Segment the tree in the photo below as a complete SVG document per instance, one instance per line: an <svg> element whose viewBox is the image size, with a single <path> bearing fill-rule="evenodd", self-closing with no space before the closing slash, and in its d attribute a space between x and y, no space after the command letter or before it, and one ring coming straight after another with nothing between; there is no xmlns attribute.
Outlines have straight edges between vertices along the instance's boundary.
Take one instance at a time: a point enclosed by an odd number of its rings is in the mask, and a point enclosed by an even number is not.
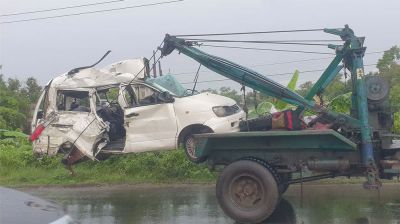
<svg viewBox="0 0 400 224"><path fill-rule="evenodd" d="M329 101L336 97L340 95L345 94L352 91L351 89L351 85L343 81L342 80L343 75L339 73L323 92L323 97L324 95L325 100Z"/></svg>
<svg viewBox="0 0 400 224"><path fill-rule="evenodd" d="M241 102L241 98L242 98L240 94L235 90L230 88L231 87L221 87L219 90L219 94L230 98L234 100L239 103Z"/></svg>
<svg viewBox="0 0 400 224"><path fill-rule="evenodd" d="M377 67L379 71L377 75L383 76L387 79L390 84L391 89L390 90L390 99L391 105L394 111L398 112L400 108L400 64L398 64L398 60L400 60L400 47L395 46L390 49L384 53L383 57L378 61Z"/></svg>
<svg viewBox="0 0 400 224"><path fill-rule="evenodd" d="M0 106L0 122L4 129L15 130L24 128L26 119L26 116L16 110L9 108Z"/></svg>
<svg viewBox="0 0 400 224"><path fill-rule="evenodd" d="M312 87L314 85L312 81L306 81L306 82L300 85L298 90L296 92L302 96L304 97L309 91Z"/></svg>
<svg viewBox="0 0 400 224"><path fill-rule="evenodd" d="M25 84L27 85L21 90L21 94L22 93L29 98L30 102L36 102L39 97L41 93L42 87L38 84L36 79L32 77L30 77L26 80Z"/></svg>
<svg viewBox="0 0 400 224"><path fill-rule="evenodd" d="M5 82L2 74L0 74L0 129L7 129L12 130L21 129L28 133L29 127L27 123L27 118L32 117L31 110L31 105L35 103L41 91L41 87L38 84L35 78L31 77L26 80L26 82L22 82L16 78L8 78L7 82ZM21 83L25 83L23 89Z"/></svg>
<svg viewBox="0 0 400 224"><path fill-rule="evenodd" d="M8 78L7 86L8 90L17 93L15 92L19 92L21 85L20 81L16 78L12 79L14 78Z"/></svg>
<svg viewBox="0 0 400 224"><path fill-rule="evenodd" d="M210 88L206 88L208 89L201 90L201 92L209 92L214 94L218 94L218 91L214 89Z"/></svg>
<svg viewBox="0 0 400 224"><path fill-rule="evenodd" d="M2 90L6 88L6 83L3 78L3 74L0 74L0 89Z"/></svg>
<svg viewBox="0 0 400 224"><path fill-rule="evenodd" d="M397 70L400 65L396 63L397 62L395 61L400 59L400 48L397 46L392 47L392 48L385 52L382 58L378 60L377 67L379 69L379 73L382 75L391 77L390 76L392 75L389 73L393 72L393 69Z"/></svg>

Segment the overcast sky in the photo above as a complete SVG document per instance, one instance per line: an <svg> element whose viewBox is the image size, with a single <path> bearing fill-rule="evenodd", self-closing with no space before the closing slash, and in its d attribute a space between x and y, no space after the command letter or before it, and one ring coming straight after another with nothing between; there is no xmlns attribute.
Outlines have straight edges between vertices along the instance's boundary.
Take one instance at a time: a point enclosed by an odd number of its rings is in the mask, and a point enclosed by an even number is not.
<svg viewBox="0 0 400 224"><path fill-rule="evenodd" d="M373 0L251 0L242 1L228 0L186 0L178 3L77 16L0 25L0 63L3 67L2 73L7 77L15 77L23 79L30 76L36 77L42 85L51 78L76 67L92 64L108 50L113 51L98 67L104 66L113 62L129 58L150 57L152 52L161 41L166 33L175 34L226 32L234 32L343 27L346 23L360 36L366 36L367 52L386 50L395 45L400 45L400 28L399 20L400 0L387 0L383 1ZM266 75L289 72L298 69L302 71L322 69L328 65L329 59L289 64L267 65L272 63L306 59L324 58L328 56L297 53L279 53L275 52L209 48L201 47L205 51L229 59L252 68ZM0 0L0 14L6 14L100 2L103 0ZM160 2L165 0L126 0L119 2L105 5L10 17L0 17L0 22L89 11ZM163 71L175 73L195 72L198 65L186 56L175 53L162 60ZM309 32L305 33L281 34L254 36L239 36L235 39L272 40L309 39L336 39L336 37L322 32ZM256 47L332 52L324 47L262 45ZM198 83L199 90L210 87L228 86L238 87L230 81L210 83ZM199 81L221 79L220 75L203 70L200 74ZM300 83L310 80L315 80L320 74L320 72L300 74ZM365 64L374 64L383 54L367 54L365 58ZM272 76L271 78L283 84L288 82L290 75ZM193 74L176 76L182 82L189 82L193 80ZM366 66L366 71L376 70L375 66Z"/></svg>

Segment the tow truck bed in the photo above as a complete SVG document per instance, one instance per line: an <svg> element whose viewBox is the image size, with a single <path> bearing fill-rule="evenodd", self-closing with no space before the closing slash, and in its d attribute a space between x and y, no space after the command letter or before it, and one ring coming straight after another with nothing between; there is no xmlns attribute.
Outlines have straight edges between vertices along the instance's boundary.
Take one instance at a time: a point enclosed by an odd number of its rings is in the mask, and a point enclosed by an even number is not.
<svg viewBox="0 0 400 224"><path fill-rule="evenodd" d="M337 158L339 154L358 154L357 145L353 142L331 129L327 130L312 130L290 131L283 130L275 131L239 132L233 133L222 133L216 134L212 133L195 135L196 143L196 154L199 158L203 158L203 161L207 159L212 165L217 164L228 164L239 159L252 156L259 158L263 158L267 161L276 160L279 153L281 158L284 153L298 155L291 158L298 160L310 153L323 153L327 158L331 156Z"/></svg>

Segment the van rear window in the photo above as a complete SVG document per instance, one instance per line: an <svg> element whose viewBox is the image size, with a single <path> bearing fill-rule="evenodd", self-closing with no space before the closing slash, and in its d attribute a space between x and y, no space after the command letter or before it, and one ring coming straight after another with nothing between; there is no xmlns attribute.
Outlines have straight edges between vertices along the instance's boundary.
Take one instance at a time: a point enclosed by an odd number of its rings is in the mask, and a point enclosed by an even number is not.
<svg viewBox="0 0 400 224"><path fill-rule="evenodd" d="M57 107L59 111L77 111L90 112L90 105L89 96L88 92L84 91L58 91L57 94Z"/></svg>

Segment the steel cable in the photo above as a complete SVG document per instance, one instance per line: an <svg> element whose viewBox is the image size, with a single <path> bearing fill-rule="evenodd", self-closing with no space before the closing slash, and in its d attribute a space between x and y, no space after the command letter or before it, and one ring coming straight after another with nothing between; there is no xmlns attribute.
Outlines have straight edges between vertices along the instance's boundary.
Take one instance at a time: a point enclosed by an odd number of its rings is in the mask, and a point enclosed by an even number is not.
<svg viewBox="0 0 400 224"><path fill-rule="evenodd" d="M246 32L242 32L224 33L218 33L200 34L190 34L178 35L174 35L172 36L180 37L199 36L217 36L236 35L242 35L257 34L261 34L280 33L301 32L321 31L325 30L323 29L299 29L297 30L284 30L268 31L264 31Z"/></svg>
<svg viewBox="0 0 400 224"><path fill-rule="evenodd" d="M227 43L243 43L262 44L269 44L288 45L298 45L317 46L328 46L328 44L313 43L297 42L276 41L261 41L241 40L228 40L210 39L183 39L186 41L190 41L198 43L208 42Z"/></svg>
<svg viewBox="0 0 400 224"><path fill-rule="evenodd" d="M295 40L257 40L253 41L249 40L232 40L214 39L206 39L186 38L182 40L188 41L201 42L229 42L233 41L235 42L240 41L252 43L279 43L298 42L343 42L342 40L334 39L319 39L309 40L305 39Z"/></svg>
<svg viewBox="0 0 400 224"><path fill-rule="evenodd" d="M217 45L201 44L200 46L212 47L221 48L241 49L246 50L254 50L269 51L284 52L299 53L318 54L331 55L335 55L334 53L324 52L311 51L293 50L280 49L262 48L244 47L237 47L231 46Z"/></svg>

